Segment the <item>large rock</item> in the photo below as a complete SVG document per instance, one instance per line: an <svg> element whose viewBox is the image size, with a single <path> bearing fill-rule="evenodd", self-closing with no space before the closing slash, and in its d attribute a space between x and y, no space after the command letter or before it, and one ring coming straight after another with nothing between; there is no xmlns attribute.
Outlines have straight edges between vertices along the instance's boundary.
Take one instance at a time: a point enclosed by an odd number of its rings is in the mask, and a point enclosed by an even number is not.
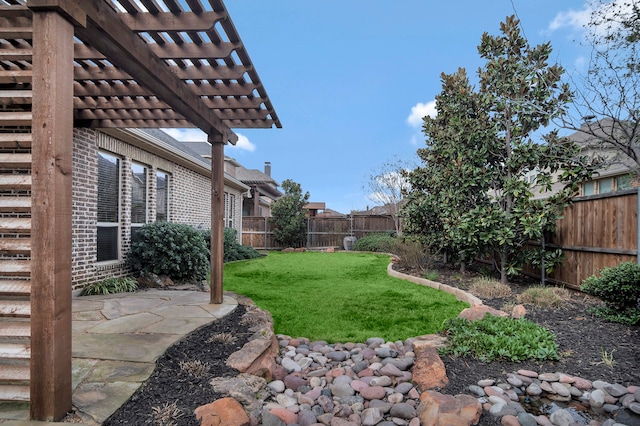
<svg viewBox="0 0 640 426"><path fill-rule="evenodd" d="M232 398L223 398L206 405L198 407L194 411L195 415L201 426L250 426L249 417L239 402Z"/></svg>
<svg viewBox="0 0 640 426"><path fill-rule="evenodd" d="M475 305L471 307L464 309L459 315L459 317L464 318L470 321L480 320L481 319L488 314L504 317L509 316L504 312L485 305Z"/></svg>
<svg viewBox="0 0 640 426"><path fill-rule="evenodd" d="M438 354L436 348L430 347L417 347L416 357L413 372L412 382L416 388L422 391L429 389L441 388L448 384L448 379L445 366Z"/></svg>
<svg viewBox="0 0 640 426"><path fill-rule="evenodd" d="M239 350L231 354L227 360L226 365L239 371L242 373L246 373L265 378L265 380L270 381L274 378L274 374L276 371L276 359L279 349L278 341L273 334L270 339L255 339L248 342Z"/></svg>
<svg viewBox="0 0 640 426"><path fill-rule="evenodd" d="M428 390L423 393L420 398L420 403L417 410L418 414L423 426L470 426L478 423L482 412L482 407L479 401L472 396L463 394L454 396L442 394L435 391Z"/></svg>

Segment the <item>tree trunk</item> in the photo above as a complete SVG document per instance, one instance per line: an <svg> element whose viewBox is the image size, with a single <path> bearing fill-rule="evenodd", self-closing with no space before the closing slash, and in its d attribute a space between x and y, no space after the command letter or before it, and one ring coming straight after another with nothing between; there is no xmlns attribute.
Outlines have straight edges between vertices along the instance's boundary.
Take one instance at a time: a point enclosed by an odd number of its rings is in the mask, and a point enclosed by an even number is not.
<svg viewBox="0 0 640 426"><path fill-rule="evenodd" d="M508 262L507 255L506 251L501 251L500 254L501 267L500 268L500 280L501 284L505 284L506 285L508 284L507 267Z"/></svg>
<svg viewBox="0 0 640 426"><path fill-rule="evenodd" d="M461 261L460 266L460 273L465 273L466 271L466 263L463 261Z"/></svg>

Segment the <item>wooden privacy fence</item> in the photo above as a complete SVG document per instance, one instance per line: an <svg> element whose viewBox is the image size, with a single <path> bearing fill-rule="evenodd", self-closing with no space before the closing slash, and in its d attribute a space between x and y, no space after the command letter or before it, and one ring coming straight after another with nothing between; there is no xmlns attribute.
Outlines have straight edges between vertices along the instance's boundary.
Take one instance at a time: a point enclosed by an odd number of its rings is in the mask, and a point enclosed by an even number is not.
<svg viewBox="0 0 640 426"><path fill-rule="evenodd" d="M367 234L389 232L395 231L393 218L386 216L365 216L358 215L343 217L313 217L307 218L307 235L305 247L311 249L333 247L342 249L344 237L353 236L359 239ZM282 249L283 247L278 246L273 239L273 227L268 217L242 217L242 244L259 249Z"/></svg>
<svg viewBox="0 0 640 426"><path fill-rule="evenodd" d="M575 288L580 286L584 279L597 273L599 269L615 266L626 261L638 262L638 190L633 189L613 193L579 198L575 199L573 204L566 208L562 219L557 222L556 234L546 243L547 248L561 248L564 253L564 261L548 278L553 281ZM540 271L528 267L525 272L540 278Z"/></svg>

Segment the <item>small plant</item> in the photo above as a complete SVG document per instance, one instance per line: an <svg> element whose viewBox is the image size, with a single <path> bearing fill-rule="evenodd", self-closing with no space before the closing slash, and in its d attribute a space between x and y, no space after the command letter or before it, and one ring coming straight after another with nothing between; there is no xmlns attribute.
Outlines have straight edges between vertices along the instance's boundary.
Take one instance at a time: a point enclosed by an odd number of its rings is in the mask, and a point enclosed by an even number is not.
<svg viewBox="0 0 640 426"><path fill-rule="evenodd" d="M133 292L137 290L138 286L137 282L133 278L121 277L111 277L88 285L82 290L81 295L85 296L94 295L109 294L127 292Z"/></svg>
<svg viewBox="0 0 640 426"><path fill-rule="evenodd" d="M167 222L154 222L145 225L139 229L133 242L128 257L128 261L133 270L142 273L153 273L157 275L166 275L175 281L201 281L206 279L210 264L209 252L201 232L189 225Z"/></svg>
<svg viewBox="0 0 640 426"><path fill-rule="evenodd" d="M177 420L184 415L183 411L177 406L177 401L172 403L166 403L160 407L152 407L152 411L151 416L153 425L158 426L177 426Z"/></svg>
<svg viewBox="0 0 640 426"><path fill-rule="evenodd" d="M523 303L532 304L538 306L559 308L566 300L570 298L569 290L563 288L555 287L533 286L528 289L518 296L518 302Z"/></svg>
<svg viewBox="0 0 640 426"><path fill-rule="evenodd" d="M422 271L427 269L432 266L431 263L431 258L425 248L421 243L414 241L403 241L397 243L393 251L393 253L397 255L399 259L397 263L398 266L412 270L418 270Z"/></svg>
<svg viewBox="0 0 640 426"><path fill-rule="evenodd" d="M209 337L206 342L209 343L213 343L232 344L236 342L238 338L230 333L218 333Z"/></svg>
<svg viewBox="0 0 640 426"><path fill-rule="evenodd" d="M424 272L423 271L422 278L432 281L437 281L439 277L439 275L437 271L433 270L428 270Z"/></svg>
<svg viewBox="0 0 640 426"><path fill-rule="evenodd" d="M615 363L613 353L615 352L615 348L610 352L606 351L603 347L601 353L601 361L596 364L603 364L612 369Z"/></svg>
<svg viewBox="0 0 640 426"><path fill-rule="evenodd" d="M185 373L198 378L205 377L210 370L210 365L206 364L199 360L189 360L187 361L180 361L179 365L181 373Z"/></svg>
<svg viewBox="0 0 640 426"><path fill-rule="evenodd" d="M599 276L595 275L587 278L582 282L581 290L600 299L604 302L604 306L593 308L592 312L596 315L615 322L631 325L640 324L640 265L632 262L625 262L613 267L599 270Z"/></svg>
<svg viewBox="0 0 640 426"><path fill-rule="evenodd" d="M469 290L473 294L481 298L497 298L510 296L512 292L509 286L501 283L497 280L489 277L478 277L473 280Z"/></svg>
<svg viewBox="0 0 640 426"><path fill-rule="evenodd" d="M449 320L446 324L446 332L449 338L449 345L440 349L441 354L449 354L462 357L471 356L484 361L500 360L516 362L520 362L531 359L538 360L552 360L559 359L558 348L553 333L529 320L487 315L483 319L472 322L463 318L456 318Z"/></svg>
<svg viewBox="0 0 640 426"><path fill-rule="evenodd" d="M245 314L242 318L240 322L240 325L250 327L252 327L256 325L261 324L264 322L263 318L257 315L250 315L252 314L247 315Z"/></svg>
<svg viewBox="0 0 640 426"><path fill-rule="evenodd" d="M388 233L373 233L362 237L357 240L354 245L354 250L357 251L377 252L384 253L395 253L395 249L398 243L398 239L392 236Z"/></svg>

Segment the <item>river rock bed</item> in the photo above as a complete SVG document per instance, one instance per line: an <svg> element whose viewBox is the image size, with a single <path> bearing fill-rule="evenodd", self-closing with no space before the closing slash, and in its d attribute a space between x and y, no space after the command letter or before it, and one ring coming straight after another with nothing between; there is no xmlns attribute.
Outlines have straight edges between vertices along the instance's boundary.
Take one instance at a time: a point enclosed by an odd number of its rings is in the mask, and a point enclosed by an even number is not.
<svg viewBox="0 0 640 426"><path fill-rule="evenodd" d="M507 374L503 381L485 380L469 386L468 393L452 396L439 387L427 389L428 384L414 378L416 359L416 339L409 339L403 342L387 342L379 338L372 338L363 343L328 344L324 342L311 342L307 339L277 335L280 348L274 380L264 384L267 391L259 402L245 395L243 404L250 413L250 423L268 425L393 426L498 424L518 426L543 425L566 426L580 425L601 426L640 425L640 388L636 386L623 386L598 380L592 381L555 372L551 373L523 370ZM439 367L436 361L429 372L439 376Z"/></svg>

